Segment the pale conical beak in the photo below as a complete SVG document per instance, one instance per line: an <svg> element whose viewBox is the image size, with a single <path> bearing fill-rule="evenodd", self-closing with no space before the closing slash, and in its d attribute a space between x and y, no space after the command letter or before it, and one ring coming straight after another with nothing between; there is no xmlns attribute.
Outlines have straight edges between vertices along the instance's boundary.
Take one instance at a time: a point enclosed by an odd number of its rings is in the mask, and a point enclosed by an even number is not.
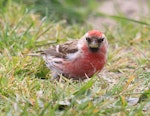
<svg viewBox="0 0 150 116"><path fill-rule="evenodd" d="M98 48L99 47L98 42L97 42L94 41L90 43L89 46L91 48Z"/></svg>

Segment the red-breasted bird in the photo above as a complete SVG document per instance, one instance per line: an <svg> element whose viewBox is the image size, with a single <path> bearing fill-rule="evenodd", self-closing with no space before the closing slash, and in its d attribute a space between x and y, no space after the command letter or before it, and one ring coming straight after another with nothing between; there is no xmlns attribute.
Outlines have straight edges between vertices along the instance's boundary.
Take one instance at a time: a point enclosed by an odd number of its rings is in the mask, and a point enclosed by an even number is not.
<svg viewBox="0 0 150 116"><path fill-rule="evenodd" d="M46 50L41 51L40 54L43 58L46 63L46 65L52 72L53 79L54 78L58 77L61 75L62 75L67 78L71 78L77 80L82 80L88 78L89 78L96 73L100 72L104 66L106 62L107 57L107 53L108 43L106 38L104 34L101 32L97 30L92 30L88 32L81 38L82 39L70 41L60 45L52 46Z"/></svg>

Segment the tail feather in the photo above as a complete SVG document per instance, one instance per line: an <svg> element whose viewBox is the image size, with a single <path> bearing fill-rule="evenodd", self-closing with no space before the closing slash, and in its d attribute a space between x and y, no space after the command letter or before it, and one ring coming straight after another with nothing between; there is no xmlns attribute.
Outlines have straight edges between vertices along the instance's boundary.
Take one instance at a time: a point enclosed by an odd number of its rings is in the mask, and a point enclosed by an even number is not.
<svg viewBox="0 0 150 116"><path fill-rule="evenodd" d="M37 51L34 53L29 53L28 56L34 56L39 57L43 55L43 51L41 50L42 51Z"/></svg>
<svg viewBox="0 0 150 116"><path fill-rule="evenodd" d="M34 57L40 57L42 55L39 53L29 53L28 56L34 56L32 57L36 56Z"/></svg>

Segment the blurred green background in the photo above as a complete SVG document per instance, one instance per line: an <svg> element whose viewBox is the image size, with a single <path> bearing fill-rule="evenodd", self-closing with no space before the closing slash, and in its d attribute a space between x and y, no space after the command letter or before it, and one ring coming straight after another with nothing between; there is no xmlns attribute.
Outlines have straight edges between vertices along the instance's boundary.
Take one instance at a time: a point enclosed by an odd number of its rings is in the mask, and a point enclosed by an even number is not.
<svg viewBox="0 0 150 116"><path fill-rule="evenodd" d="M40 13L42 17L49 17L50 20L56 21L61 20L65 20L69 23L75 23L73 22L83 23L86 19L89 14L93 14L92 13L97 6L96 1L86 0L53 0L20 0L13 0L18 3L22 3L26 5L31 10L32 8L32 12L35 13ZM6 1L4 0L3 4L6 4Z"/></svg>
<svg viewBox="0 0 150 116"><path fill-rule="evenodd" d="M0 0L0 115L3 116L21 116L25 115L30 116L54 116L52 115L69 116L71 115L76 116L109 116L113 115L124 116L139 116L150 115L149 103L150 99L150 28L150 0L72 0ZM59 44L67 41L81 38L86 32L93 29L97 29L105 33L109 43L108 58L107 63L102 71L91 79L80 82L76 82L62 77L60 81L51 81L51 72L45 65L42 58L29 56L30 53L34 53L38 50L46 49L50 46Z"/></svg>

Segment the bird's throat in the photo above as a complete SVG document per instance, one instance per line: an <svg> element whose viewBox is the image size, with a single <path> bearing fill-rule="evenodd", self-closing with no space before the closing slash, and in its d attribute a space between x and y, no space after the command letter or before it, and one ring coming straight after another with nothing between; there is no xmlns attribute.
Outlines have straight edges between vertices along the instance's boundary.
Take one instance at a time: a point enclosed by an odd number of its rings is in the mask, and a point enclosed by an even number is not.
<svg viewBox="0 0 150 116"><path fill-rule="evenodd" d="M99 48L90 48L92 47L89 48L91 52L98 52L99 50Z"/></svg>

